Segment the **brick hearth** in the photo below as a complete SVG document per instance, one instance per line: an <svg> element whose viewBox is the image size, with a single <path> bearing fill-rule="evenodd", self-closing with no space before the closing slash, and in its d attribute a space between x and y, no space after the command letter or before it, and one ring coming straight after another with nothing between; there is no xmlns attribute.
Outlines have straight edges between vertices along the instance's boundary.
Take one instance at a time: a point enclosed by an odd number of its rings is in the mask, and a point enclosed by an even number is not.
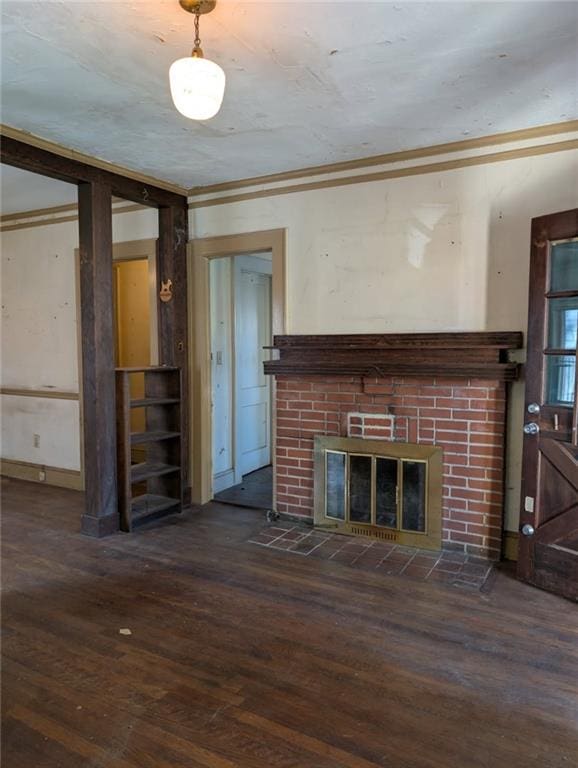
<svg viewBox="0 0 578 768"><path fill-rule="evenodd" d="M276 446L276 507L279 512L305 518L313 516L313 439L315 435L362 437L441 446L444 455L442 539L444 548L495 559L500 556L502 531L506 393L504 380L399 376L387 377L308 375L277 375L276 400L277 413Z"/></svg>

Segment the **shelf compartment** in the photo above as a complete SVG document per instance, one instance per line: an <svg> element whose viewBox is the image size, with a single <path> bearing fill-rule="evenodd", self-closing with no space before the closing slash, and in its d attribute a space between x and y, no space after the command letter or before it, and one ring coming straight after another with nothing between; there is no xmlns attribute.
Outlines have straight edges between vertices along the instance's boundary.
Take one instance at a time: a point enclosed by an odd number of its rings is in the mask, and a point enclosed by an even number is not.
<svg viewBox="0 0 578 768"><path fill-rule="evenodd" d="M130 408L136 408L163 405L171 405L180 404L180 398L149 397L145 398L130 400Z"/></svg>
<svg viewBox="0 0 578 768"><path fill-rule="evenodd" d="M147 479L180 472L180 467L159 462L150 461L141 463L132 466L130 471L132 484L140 483L147 480Z"/></svg>
<svg viewBox="0 0 578 768"><path fill-rule="evenodd" d="M154 494L144 494L133 499L131 506L131 516L133 522L139 521L150 516L158 514L180 505L180 499L171 498L171 497Z"/></svg>
<svg viewBox="0 0 578 768"><path fill-rule="evenodd" d="M157 430L155 431L131 433L131 446L142 445L147 443L158 442L178 438L180 437L180 432Z"/></svg>
<svg viewBox="0 0 578 768"><path fill-rule="evenodd" d="M183 505L184 482L187 472L183 443L185 436L183 424L182 377L180 368L156 366L140 368L121 368L116 370L118 506L121 531L130 532L135 525L146 524L164 516L181 512ZM133 378L139 376L138 382Z"/></svg>

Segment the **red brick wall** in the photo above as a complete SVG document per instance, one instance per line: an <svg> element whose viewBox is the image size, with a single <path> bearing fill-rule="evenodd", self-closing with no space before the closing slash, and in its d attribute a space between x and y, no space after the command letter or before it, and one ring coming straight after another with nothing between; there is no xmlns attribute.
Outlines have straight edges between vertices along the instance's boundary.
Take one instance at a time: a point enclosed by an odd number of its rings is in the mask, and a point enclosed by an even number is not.
<svg viewBox="0 0 578 768"><path fill-rule="evenodd" d="M500 556L503 504L503 464L505 433L505 384L496 381L456 379L396 377L376 378L310 376L306 377L277 376L277 421L276 448L277 470L276 490L277 511L292 515L313 517L313 439L315 435L339 436L360 435L381 439L391 439L392 429L396 441L438 445L444 449L443 503L443 547L492 558ZM394 420L378 418L386 414ZM360 420L359 414L371 415Z"/></svg>

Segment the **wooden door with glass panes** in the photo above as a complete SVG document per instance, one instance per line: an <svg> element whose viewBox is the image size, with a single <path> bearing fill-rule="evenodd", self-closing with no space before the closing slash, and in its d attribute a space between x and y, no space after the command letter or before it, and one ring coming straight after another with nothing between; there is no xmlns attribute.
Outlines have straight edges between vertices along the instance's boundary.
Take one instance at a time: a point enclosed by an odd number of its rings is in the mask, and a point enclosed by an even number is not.
<svg viewBox="0 0 578 768"><path fill-rule="evenodd" d="M578 601L578 457L576 364L578 333L578 209L542 217L532 220L528 334L527 349L525 415L523 446L522 500L518 570L518 577L542 588Z"/></svg>

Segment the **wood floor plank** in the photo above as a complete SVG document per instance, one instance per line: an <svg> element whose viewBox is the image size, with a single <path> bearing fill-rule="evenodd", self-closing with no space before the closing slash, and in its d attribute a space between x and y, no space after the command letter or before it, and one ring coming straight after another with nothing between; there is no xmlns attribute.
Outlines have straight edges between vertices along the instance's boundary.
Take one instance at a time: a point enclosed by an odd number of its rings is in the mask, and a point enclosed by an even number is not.
<svg viewBox="0 0 578 768"><path fill-rule="evenodd" d="M489 593L480 593L352 568L331 561L294 556L247 543L265 524L260 513L217 504L169 518L155 526L101 540L85 538L78 531L83 496L75 492L16 481L3 482L2 566L3 610L3 764L10 768L135 768L488 768L569 768L578 753L578 617L575 605L517 582L507 571L499 572Z"/></svg>

